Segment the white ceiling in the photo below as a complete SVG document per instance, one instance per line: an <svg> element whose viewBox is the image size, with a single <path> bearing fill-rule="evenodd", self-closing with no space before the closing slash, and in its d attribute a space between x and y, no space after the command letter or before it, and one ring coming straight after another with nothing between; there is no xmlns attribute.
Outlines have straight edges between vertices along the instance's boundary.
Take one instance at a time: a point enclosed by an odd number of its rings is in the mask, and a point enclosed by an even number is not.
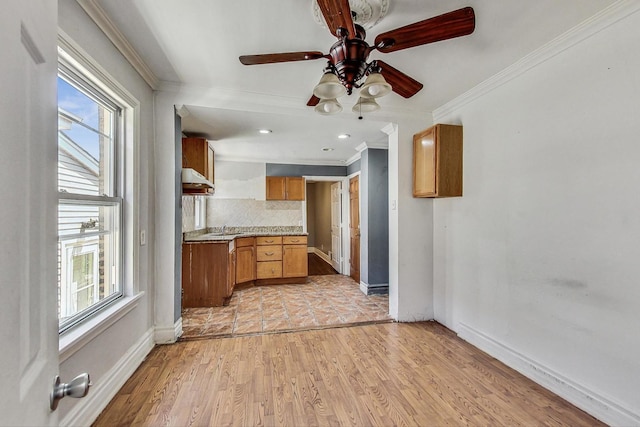
<svg viewBox="0 0 640 427"><path fill-rule="evenodd" d="M378 25L367 31L367 40L370 44L377 34L466 6L473 6L476 16L476 31L468 36L386 54L373 52L369 59L381 59L424 84L423 90L409 100L393 93L379 100L383 111L370 114L360 121L350 109L357 99L356 94L340 98L345 110L336 117L319 116L309 106L294 117L276 113L258 113L204 106L185 106L190 113L182 119L184 132L203 134L215 142L216 154L222 158L287 163L343 163L356 154L355 147L365 141L375 145L386 139L380 130L389 120L385 112L410 111L428 117L431 111L472 88L610 5L615 0L390 0L389 13ZM322 73L325 60L246 66L237 61L239 55L317 50L326 54L336 39L313 19L312 0L92 0L102 8L160 80L197 88L217 88L273 100L290 99L304 107ZM258 128L269 128L274 132L265 136L257 133ZM339 133L352 134L346 141L336 139ZM323 147L335 148L330 152L321 151Z"/></svg>

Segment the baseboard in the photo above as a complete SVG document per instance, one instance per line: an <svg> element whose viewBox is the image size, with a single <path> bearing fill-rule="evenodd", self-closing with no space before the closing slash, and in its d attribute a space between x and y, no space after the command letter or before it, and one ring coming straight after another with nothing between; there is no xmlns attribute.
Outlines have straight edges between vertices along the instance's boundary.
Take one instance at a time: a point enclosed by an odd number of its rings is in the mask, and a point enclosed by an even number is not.
<svg viewBox="0 0 640 427"><path fill-rule="evenodd" d="M361 291L366 295L373 295L388 294L389 290L389 284L368 284L361 281L359 286Z"/></svg>
<svg viewBox="0 0 640 427"><path fill-rule="evenodd" d="M465 324L458 323L458 336L482 350L571 403L609 425L640 425L640 415L633 412L587 388L565 377L543 365L521 354L505 345Z"/></svg>
<svg viewBox="0 0 640 427"><path fill-rule="evenodd" d="M326 262L331 265L331 260L328 254L324 253L323 251L315 247L311 249L313 249L313 253L314 253L324 260Z"/></svg>
<svg viewBox="0 0 640 427"><path fill-rule="evenodd" d="M182 335L182 318L179 318L172 327L158 327L154 328L154 339L156 344L170 344L176 342L177 338Z"/></svg>
<svg viewBox="0 0 640 427"><path fill-rule="evenodd" d="M114 366L97 380L92 379L92 385L88 394L85 398L78 400L77 402L60 423L61 426L66 426L91 425L113 398L120 389L131 376L153 348L155 346L153 329L149 329L123 356Z"/></svg>

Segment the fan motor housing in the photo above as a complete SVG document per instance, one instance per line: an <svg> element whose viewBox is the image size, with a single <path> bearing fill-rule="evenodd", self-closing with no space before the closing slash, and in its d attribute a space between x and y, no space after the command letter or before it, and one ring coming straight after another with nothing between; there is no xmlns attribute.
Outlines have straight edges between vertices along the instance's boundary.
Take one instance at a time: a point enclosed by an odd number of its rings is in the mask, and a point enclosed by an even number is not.
<svg viewBox="0 0 640 427"><path fill-rule="evenodd" d="M343 83L347 89L347 93L351 95L353 87L357 81L364 77L367 67L367 59L372 49L364 40L366 35L364 29L360 26L356 24L356 38L350 39L345 37L336 42L331 48L329 54L331 58L331 62L335 67L338 77Z"/></svg>

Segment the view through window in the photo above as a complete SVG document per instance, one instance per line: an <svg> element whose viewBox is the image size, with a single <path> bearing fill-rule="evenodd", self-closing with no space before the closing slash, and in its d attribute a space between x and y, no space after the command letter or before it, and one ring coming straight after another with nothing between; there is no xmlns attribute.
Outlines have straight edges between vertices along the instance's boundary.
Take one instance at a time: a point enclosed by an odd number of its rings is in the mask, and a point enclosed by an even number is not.
<svg viewBox="0 0 640 427"><path fill-rule="evenodd" d="M117 103L84 76L66 64L60 63L58 79L58 189L59 193L58 216L58 306L59 328L61 332L67 329L122 295L121 264L122 251L121 212L122 203L119 137L121 110Z"/></svg>

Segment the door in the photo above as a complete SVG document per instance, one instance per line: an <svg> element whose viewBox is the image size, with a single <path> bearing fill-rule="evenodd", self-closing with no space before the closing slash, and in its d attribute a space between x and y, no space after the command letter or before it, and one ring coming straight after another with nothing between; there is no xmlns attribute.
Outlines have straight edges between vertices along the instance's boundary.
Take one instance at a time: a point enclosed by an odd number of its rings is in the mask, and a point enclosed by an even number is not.
<svg viewBox="0 0 640 427"><path fill-rule="evenodd" d="M350 275L358 284L360 281L360 221L359 198L359 177L357 176L349 180L349 197L350 203L349 207L350 217L349 223L350 235Z"/></svg>
<svg viewBox="0 0 640 427"><path fill-rule="evenodd" d="M341 265L340 266L341 254L341 197L340 193L341 187L341 182L336 182L331 184L331 243L332 247L331 258L331 264L338 272L342 272Z"/></svg>
<svg viewBox="0 0 640 427"><path fill-rule="evenodd" d="M0 182L5 183L0 191L3 206L0 212L0 269L2 273L0 323L0 334L4 345L0 357L0 408L3 425L57 425L59 412L50 412L48 395L52 389L54 376L58 373L57 259L57 146L56 89L57 67L57 2L53 0L26 1L20 0L5 0L0 18L0 39L3 59L0 63L0 109L0 135L3 151L0 161Z"/></svg>

